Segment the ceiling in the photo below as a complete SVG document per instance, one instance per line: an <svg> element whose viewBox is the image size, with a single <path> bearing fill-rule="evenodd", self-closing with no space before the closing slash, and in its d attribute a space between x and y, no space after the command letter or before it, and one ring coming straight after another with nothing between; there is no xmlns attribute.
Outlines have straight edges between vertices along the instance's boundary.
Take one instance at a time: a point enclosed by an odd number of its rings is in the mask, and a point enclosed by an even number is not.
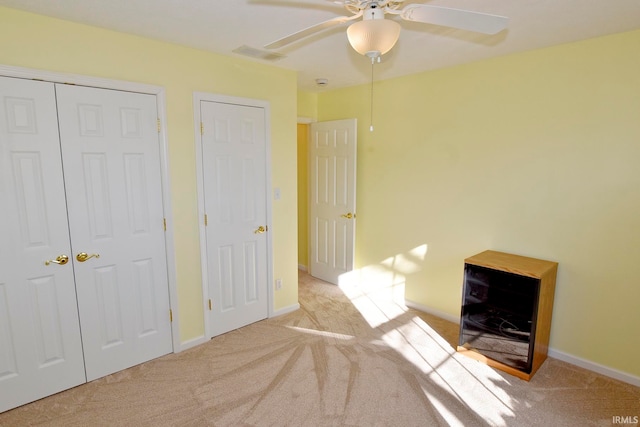
<svg viewBox="0 0 640 427"><path fill-rule="evenodd" d="M248 58L232 51L242 46L263 50L263 46L292 33L337 16L351 16L344 7L326 0L36 0L0 0L0 5L187 46L220 54ZM432 25L401 21L402 29L398 43L374 68L375 79L379 80L466 63L478 60L626 31L640 29L640 0L405 0L405 4L420 3L468 10L505 16L509 18L509 28L495 35L486 35ZM350 47L346 38L348 22L313 35L285 47L272 51L285 56L274 61L250 58L254 60L298 71L298 89L314 92L365 83L371 80L371 64L369 59L358 54ZM322 88L315 83L317 78L328 78L328 85Z"/></svg>

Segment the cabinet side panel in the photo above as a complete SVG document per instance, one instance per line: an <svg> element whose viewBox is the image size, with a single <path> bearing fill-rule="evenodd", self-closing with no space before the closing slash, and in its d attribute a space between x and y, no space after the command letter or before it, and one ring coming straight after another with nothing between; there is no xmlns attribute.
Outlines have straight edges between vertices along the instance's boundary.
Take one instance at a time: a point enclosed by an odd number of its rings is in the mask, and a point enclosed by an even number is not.
<svg viewBox="0 0 640 427"><path fill-rule="evenodd" d="M540 282L540 293L538 305L537 321L535 339L535 344L533 358L532 375L542 364L547 356L550 333L556 281L557 269L557 264L544 274Z"/></svg>

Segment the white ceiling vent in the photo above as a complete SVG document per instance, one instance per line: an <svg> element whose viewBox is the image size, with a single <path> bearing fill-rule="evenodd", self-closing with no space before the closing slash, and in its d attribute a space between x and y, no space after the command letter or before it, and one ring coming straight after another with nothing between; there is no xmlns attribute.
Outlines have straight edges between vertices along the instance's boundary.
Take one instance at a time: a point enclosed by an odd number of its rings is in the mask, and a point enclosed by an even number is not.
<svg viewBox="0 0 640 427"><path fill-rule="evenodd" d="M283 58L286 56L281 54L269 51L262 50L244 45L240 47L233 50L233 52L241 55L248 56L253 58L265 60L270 61L275 61Z"/></svg>

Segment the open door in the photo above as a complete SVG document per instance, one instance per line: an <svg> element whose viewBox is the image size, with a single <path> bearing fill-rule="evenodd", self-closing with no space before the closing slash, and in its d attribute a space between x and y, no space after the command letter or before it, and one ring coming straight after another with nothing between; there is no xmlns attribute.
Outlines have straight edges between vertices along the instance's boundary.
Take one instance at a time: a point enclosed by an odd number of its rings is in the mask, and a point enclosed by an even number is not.
<svg viewBox="0 0 640 427"><path fill-rule="evenodd" d="M353 269L355 246L356 198L356 163L357 119L352 119L311 123L309 156L310 186L309 229L310 255L309 268L311 275L337 285L340 275Z"/></svg>

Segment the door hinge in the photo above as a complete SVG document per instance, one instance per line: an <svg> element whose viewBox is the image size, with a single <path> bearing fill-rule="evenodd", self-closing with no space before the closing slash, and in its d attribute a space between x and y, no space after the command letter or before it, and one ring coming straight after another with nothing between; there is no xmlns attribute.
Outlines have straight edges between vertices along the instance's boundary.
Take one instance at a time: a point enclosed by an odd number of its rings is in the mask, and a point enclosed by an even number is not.
<svg viewBox="0 0 640 427"><path fill-rule="evenodd" d="M208 226L208 217L206 213L204 216L204 225L207 226Z"/></svg>
<svg viewBox="0 0 640 427"><path fill-rule="evenodd" d="M212 301L210 298L208 301L209 310L211 311L212 309Z"/></svg>
<svg viewBox="0 0 640 427"><path fill-rule="evenodd" d="M173 322L173 318L172 309L169 309L169 314L170 322Z"/></svg>
<svg viewBox="0 0 640 427"><path fill-rule="evenodd" d="M200 127L201 135L204 135L204 125L202 121L200 124Z"/></svg>
<svg viewBox="0 0 640 427"><path fill-rule="evenodd" d="M166 218L163 218L163 224L164 230L166 233L167 229L167 225Z"/></svg>
<svg viewBox="0 0 640 427"><path fill-rule="evenodd" d="M161 131L161 122L159 118L157 120L157 130L159 134Z"/></svg>

